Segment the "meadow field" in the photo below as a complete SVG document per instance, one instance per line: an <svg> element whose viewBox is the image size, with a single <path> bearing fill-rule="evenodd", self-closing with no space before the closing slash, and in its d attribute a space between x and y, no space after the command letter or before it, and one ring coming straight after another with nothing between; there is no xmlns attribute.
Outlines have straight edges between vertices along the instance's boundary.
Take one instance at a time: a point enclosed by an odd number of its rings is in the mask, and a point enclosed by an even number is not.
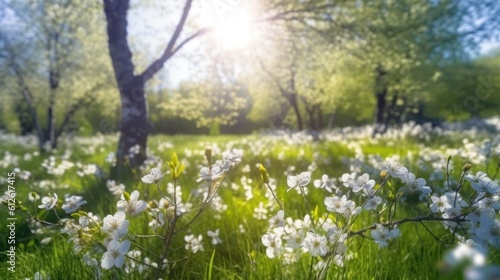
<svg viewBox="0 0 500 280"><path fill-rule="evenodd" d="M149 158L140 169L135 169L121 181L111 181L110 171L115 163L116 134L64 140L57 152L42 154L38 152L35 139L1 133L0 177L2 189L0 257L2 279L194 279L461 279L498 279L500 260L498 169L500 158L499 120L493 119L493 130L475 129L448 130L408 124L397 130L390 130L383 136L371 138L371 127L337 129L316 135L278 131L242 136L152 136L149 143ZM126 214L127 227L109 228L109 221L120 212ZM493 225L485 220L474 221L474 214L488 213ZM219 172L213 170L226 163L218 162L223 156L231 165ZM489 187L477 192L477 182L487 182ZM109 247L115 241L121 248L114 255ZM16 217L14 233L6 227ZM16 247L14 260L8 253L12 244ZM403 179L404 168L415 177ZM159 168L162 174L148 173L152 168ZM458 206L456 216L446 210ZM491 234L484 238L484 227L489 227ZM15 209L12 207L11 192L15 193ZM168 236L173 219L176 227ZM13 263L15 273L7 272ZM445 202L439 206L436 201L443 198ZM160 268L158 262L162 256L164 264ZM8 242L13 233L15 243Z"/></svg>
<svg viewBox="0 0 500 280"><path fill-rule="evenodd" d="M0 8L0 280L161 279L319 279L500 279L500 0L321 0L112 0L90 1L58 0L2 0Z"/></svg>

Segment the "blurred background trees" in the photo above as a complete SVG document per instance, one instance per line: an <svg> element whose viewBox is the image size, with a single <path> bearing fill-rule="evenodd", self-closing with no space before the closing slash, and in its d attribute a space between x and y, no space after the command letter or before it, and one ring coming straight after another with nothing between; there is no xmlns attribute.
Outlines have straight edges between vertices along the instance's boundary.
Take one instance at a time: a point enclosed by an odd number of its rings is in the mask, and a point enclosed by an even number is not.
<svg viewBox="0 0 500 280"><path fill-rule="evenodd" d="M68 0L4 0L0 3L2 16L0 28L0 79L2 86L0 112L0 129L16 133L37 134L41 147L56 147L58 138L64 133L83 135L98 133L115 133L124 128L142 127L145 133L245 133L266 128L283 128L317 130L338 126L376 123L378 133L383 133L387 126L409 121L435 123L498 115L500 83L500 51L483 47L499 41L500 2L493 0L433 0L290 1L192 1L186 13L187 1L131 1L122 12L117 1L83 2ZM141 122L124 124L125 107L138 101L124 102L124 96L131 94L135 87L141 95ZM125 22L121 27L125 33L120 35L109 28L117 11ZM124 90L125 76L141 83ZM117 46L126 47L128 55L112 54Z"/></svg>
<svg viewBox="0 0 500 280"><path fill-rule="evenodd" d="M64 131L85 134L100 130L102 119L116 120L116 87L110 72L109 56L101 51L102 46L107 46L103 32L103 21L99 11L100 6L93 3L78 3L68 0L30 1L12 1L2 2L2 27L0 31L0 56L2 88L2 123L7 130L24 134L33 133L37 135L41 149L56 148L58 139ZM95 117L87 118L90 114Z"/></svg>

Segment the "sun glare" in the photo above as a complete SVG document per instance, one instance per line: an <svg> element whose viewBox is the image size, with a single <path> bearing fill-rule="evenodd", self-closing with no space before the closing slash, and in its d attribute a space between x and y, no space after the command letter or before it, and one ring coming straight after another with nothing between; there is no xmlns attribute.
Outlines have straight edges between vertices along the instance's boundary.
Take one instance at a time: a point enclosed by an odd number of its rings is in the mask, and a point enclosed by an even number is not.
<svg viewBox="0 0 500 280"><path fill-rule="evenodd" d="M216 45L226 50L236 50L248 47L250 43L254 40L252 29L252 23L253 19L250 7L242 5L228 6L222 9L216 5L209 5L202 8L200 20L202 25L211 27L214 29L210 37Z"/></svg>
<svg viewBox="0 0 500 280"><path fill-rule="evenodd" d="M215 25L215 29L214 33L217 43L221 45L224 49L238 49L246 47L250 43L252 39L251 28L251 22L248 14L243 11L238 11L240 12L235 13L230 16L225 20Z"/></svg>

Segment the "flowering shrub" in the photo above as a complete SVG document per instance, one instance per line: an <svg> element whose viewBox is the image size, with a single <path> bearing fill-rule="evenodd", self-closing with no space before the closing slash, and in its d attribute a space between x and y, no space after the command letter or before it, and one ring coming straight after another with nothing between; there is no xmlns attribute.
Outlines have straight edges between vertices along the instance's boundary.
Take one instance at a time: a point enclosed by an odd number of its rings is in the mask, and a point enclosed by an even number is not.
<svg viewBox="0 0 500 280"><path fill-rule="evenodd" d="M277 214L269 219L269 228L262 237L262 243L266 248L266 253L269 258L277 258L287 265L297 262L306 255L310 255L315 265L317 278L325 278L331 266L343 266L352 253L350 246L352 238L359 237L371 239L381 248L389 246L396 238L401 238L400 226L408 222L421 223L425 228L424 221L440 221L451 236L450 245L456 240L459 244L456 250L450 254L454 259L447 257L452 266L474 253L481 257L472 257L474 266L485 266L485 256L490 246L500 250L500 219L497 213L500 209L500 186L483 172L478 172L476 176L468 174L472 164L467 164L463 167L461 176L456 187L449 186L445 194L426 186L426 179L418 178L399 162L391 159L380 166L381 183L377 184L366 173L359 176L355 173L342 175L339 186L328 182L329 175L324 175L314 182L315 188L325 189L324 207L316 205L314 213L309 208L307 194L304 189L311 181L311 172L303 172L295 176L290 175L286 178L289 190L298 187L304 199L307 212L306 217L296 219L285 216L284 205L272 192L280 209ZM421 203L427 205L427 210L416 217L396 219L398 205L405 195L419 191ZM364 211L375 220L370 226L359 229L356 220ZM266 169L261 164L259 168L263 182L269 186L270 179ZM468 180L474 192L467 194L466 199L460 194Z"/></svg>
<svg viewBox="0 0 500 280"><path fill-rule="evenodd" d="M235 149L222 153L222 160L212 162L212 150L207 147L206 156L208 167L201 167L198 182L202 181L200 192L202 197L199 205L195 208L187 201L183 201L181 189L176 183L184 170L185 165L179 161L175 153L168 164L170 168L169 172L163 173L156 167L151 169L150 173L142 177L142 183L156 185L160 199L148 201L141 200L139 191L135 190L130 193L124 191L113 181L108 182L108 187L113 194L120 194L120 199L116 204L117 211L101 219L97 216L89 212L80 211L76 212L81 206L87 203L81 196L66 195L63 205L59 205L58 195L54 193L44 197L39 201L38 193L32 192L30 196L35 204L39 203L38 208L54 212L58 219L55 224L41 219L37 214L33 215L28 211L29 218L36 226L47 225L68 235L70 240L73 244L75 252L85 252L82 259L93 271L94 279L101 279L103 273L101 269L107 270L126 266L127 271L145 268L137 266L136 261L156 270L155 278L159 278L162 271L168 268L167 256L170 251L172 238L185 230L197 219L211 202L216 199L219 188L230 170L241 161L242 150ZM133 234L129 231L134 216L142 215L145 211L149 216L149 226L154 234ZM184 236L185 244L185 249L193 253L204 250L202 242L202 235L189 234ZM155 248L143 248L133 241L138 237L155 238L160 239L162 246L159 251L153 252ZM222 242L218 236L219 230L207 231L214 245ZM167 184L167 194L163 194L161 180L168 173L173 181ZM152 262L149 258L140 259L141 253L148 253L156 256L157 260ZM57 212L58 207L68 214L72 215L67 218L60 218ZM186 220L181 219L192 212L196 212ZM126 264L126 257L132 261Z"/></svg>

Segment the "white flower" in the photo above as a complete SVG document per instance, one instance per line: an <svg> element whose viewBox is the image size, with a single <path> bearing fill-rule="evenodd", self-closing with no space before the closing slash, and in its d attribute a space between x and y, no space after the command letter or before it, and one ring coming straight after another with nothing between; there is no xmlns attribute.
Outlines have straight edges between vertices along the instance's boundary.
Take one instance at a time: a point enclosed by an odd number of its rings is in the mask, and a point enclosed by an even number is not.
<svg viewBox="0 0 500 280"><path fill-rule="evenodd" d="M452 207L448 202L448 200L446 196L444 195L440 197L434 196L434 194L431 198L432 203L430 206L431 211L434 213L435 213L439 210L440 212L444 212L446 208L448 208Z"/></svg>
<svg viewBox="0 0 500 280"><path fill-rule="evenodd" d="M115 240L111 240L107 246L107 250L104 254L101 260L101 267L105 269L109 269L116 265L117 269L122 267L124 262L124 256L128 251L130 247L130 243L127 239L121 243Z"/></svg>
<svg viewBox="0 0 500 280"><path fill-rule="evenodd" d="M363 190L368 193L368 191L372 189L375 185L375 180L371 179L370 181L369 175L366 173L357 178L357 180L347 180L347 182L348 186L352 188L353 192L357 193L358 192L362 190Z"/></svg>
<svg viewBox="0 0 500 280"><path fill-rule="evenodd" d="M125 212L121 211L117 211L113 216L111 215L107 215L103 220L103 225L102 230L111 234L111 235L114 239L118 239L122 237L127 233L128 229L129 221L125 220L126 216Z"/></svg>
<svg viewBox="0 0 500 280"><path fill-rule="evenodd" d="M390 160L382 166L382 170L386 171L387 173L393 177L403 179L406 175L408 173L408 169L400 163L394 160Z"/></svg>
<svg viewBox="0 0 500 280"><path fill-rule="evenodd" d="M299 249L302 244L306 235L304 230L297 230L299 231L295 231L287 237L287 246L294 249Z"/></svg>
<svg viewBox="0 0 500 280"><path fill-rule="evenodd" d="M348 183L348 182L353 181L355 180L356 174L355 172L350 174L349 173L345 173L340 177L340 181L342 182L345 187L350 187Z"/></svg>
<svg viewBox="0 0 500 280"><path fill-rule="evenodd" d="M134 157L135 155L140 153L140 145L136 144L138 145L135 145L129 148L129 155L130 157Z"/></svg>
<svg viewBox="0 0 500 280"><path fill-rule="evenodd" d="M224 172L223 168L219 165L218 164L214 164L211 168L206 167L202 167L200 170L199 176L200 176L197 180L197 182L204 180L208 182L211 182L221 177L223 177L222 176Z"/></svg>
<svg viewBox="0 0 500 280"><path fill-rule="evenodd" d="M480 226L476 233L477 236L483 240L488 242L492 245L497 248L500 248L500 221L493 218L488 215L481 215L480 222Z"/></svg>
<svg viewBox="0 0 500 280"><path fill-rule="evenodd" d="M325 236L314 233L308 232L307 235L304 240L304 248L306 248L312 256L324 256L328 253L327 240Z"/></svg>
<svg viewBox="0 0 500 280"><path fill-rule="evenodd" d="M97 222L99 221L99 217L95 215L94 216L92 212L88 212L87 215L84 215L80 216L79 221L80 226L84 227L85 228L86 226L87 228L90 223L90 221L94 221Z"/></svg>
<svg viewBox="0 0 500 280"><path fill-rule="evenodd" d="M268 210L264 207L264 203L263 202L259 202L259 206L258 208L254 208L254 212L253 217L259 220L263 220L266 219Z"/></svg>
<svg viewBox="0 0 500 280"><path fill-rule="evenodd" d="M419 190L422 192L427 194L432 192L431 188L429 186L425 186L426 182L425 179L421 178L416 179L415 175L412 173L408 173L403 179L402 177L402 181L406 183L410 191L413 192L417 190Z"/></svg>
<svg viewBox="0 0 500 280"><path fill-rule="evenodd" d="M344 194L341 199L338 196L328 197L324 199L324 204L326 205L327 211L329 211L335 213L343 214L349 209L354 209L354 205L355 206L353 201L347 200L347 198Z"/></svg>
<svg viewBox="0 0 500 280"><path fill-rule="evenodd" d="M332 225L328 226L328 225L323 227L327 233L326 234L327 239L331 242L335 244L340 244L344 242L347 238L348 237L347 233L344 233L343 230L335 225Z"/></svg>
<svg viewBox="0 0 500 280"><path fill-rule="evenodd" d="M296 229L304 229L308 230L311 225L311 219L309 214L306 214L303 220L299 219L298 219L293 222L293 228Z"/></svg>
<svg viewBox="0 0 500 280"><path fill-rule="evenodd" d="M460 194L461 193L451 192L446 192L445 195L447 199L449 205L454 206L461 207L463 208L468 206L467 202L463 200Z"/></svg>
<svg viewBox="0 0 500 280"><path fill-rule="evenodd" d="M265 247L267 247L266 250L266 255L270 258L274 258L278 256L281 252L282 241L280 237L277 235L273 233L267 233L262 236L262 242Z"/></svg>
<svg viewBox="0 0 500 280"><path fill-rule="evenodd" d="M222 242L222 241L219 237L219 229L217 229L214 231L208 230L207 235L212 238L211 244L214 245L221 244Z"/></svg>
<svg viewBox="0 0 500 280"><path fill-rule="evenodd" d="M492 208L495 210L500 210L500 196L496 195L495 195L491 197L492 198L486 197L484 198L478 202L478 207L483 208Z"/></svg>
<svg viewBox="0 0 500 280"><path fill-rule="evenodd" d="M241 233L245 233L245 229L243 225L241 224L239 224L239 232Z"/></svg>
<svg viewBox="0 0 500 280"><path fill-rule="evenodd" d="M364 206L364 209L367 210L376 210L377 206L382 202L382 198L378 197L379 196L375 196L367 200Z"/></svg>
<svg viewBox="0 0 500 280"><path fill-rule="evenodd" d="M166 174L162 174L160 169L158 168L153 168L150 170L150 174L148 174L142 177L142 182L148 184L156 183Z"/></svg>
<svg viewBox="0 0 500 280"><path fill-rule="evenodd" d="M55 207L57 203L58 197L56 193L54 193L54 197L48 196L43 197L41 202L43 203L37 207L42 209L45 208L46 210L50 210L54 208Z"/></svg>
<svg viewBox="0 0 500 280"><path fill-rule="evenodd" d="M397 228L394 229L389 231L387 228L377 223L376 228L376 229L371 231L371 235L374 240L374 242L378 244L380 248L388 246L388 241L392 239L401 235L399 229Z"/></svg>
<svg viewBox="0 0 500 280"><path fill-rule="evenodd" d="M241 162L242 158L243 150L234 148L230 152L229 150L222 153L223 160L226 161L230 162L233 166L236 164Z"/></svg>
<svg viewBox="0 0 500 280"><path fill-rule="evenodd" d="M125 185L121 184L117 185L116 181L112 180L108 180L106 184L108 189L113 195L118 196L122 194L125 189Z"/></svg>
<svg viewBox="0 0 500 280"><path fill-rule="evenodd" d="M276 216L271 217L270 221L269 219L270 228L279 227L283 227L285 224L284 216L284 212L283 210L279 210Z"/></svg>
<svg viewBox="0 0 500 280"><path fill-rule="evenodd" d="M493 181L489 178L488 178L486 173L479 171L476 176L469 174L463 178L471 182L471 186L478 192L499 193L500 191L500 187Z"/></svg>
<svg viewBox="0 0 500 280"><path fill-rule="evenodd" d="M184 239L186 242L185 248L186 250L190 250L191 252L195 253L199 251L204 251L203 245L201 242L203 237L200 235L199 234L197 238L192 234L184 237Z"/></svg>
<svg viewBox="0 0 500 280"><path fill-rule="evenodd" d="M449 265L453 267L460 265L465 261L470 261L472 265L479 266L483 266L486 262L486 256L484 250L479 248L481 247L477 244L473 242L475 241L469 239L467 241L459 243L457 247L447 254L445 258L445 262Z"/></svg>
<svg viewBox="0 0 500 280"><path fill-rule="evenodd" d="M319 181L319 179L315 180L314 181L313 183L316 188L321 188L326 190L331 193L334 191L332 190L337 190L338 188L336 187L334 179L331 179L327 176L329 175L324 174Z"/></svg>
<svg viewBox="0 0 500 280"><path fill-rule="evenodd" d="M298 187L302 187L306 185L310 182L311 178L311 172L309 171L305 171L307 172L303 172L295 176L287 176L287 184L289 188L289 190L288 191L294 188Z"/></svg>
<svg viewBox="0 0 500 280"><path fill-rule="evenodd" d="M65 201L66 202L62 205L62 209L68 214L73 212L77 210L80 206L85 204L87 203L83 198L82 196L69 196L71 197L66 196Z"/></svg>
<svg viewBox="0 0 500 280"><path fill-rule="evenodd" d="M452 219L458 217L461 213L461 209L463 208L456 206L458 207L453 207L445 208L444 212L442 215L443 218L448 219ZM446 226L445 227L454 227L458 224L456 222L450 221L445 221L442 223Z"/></svg>
<svg viewBox="0 0 500 280"><path fill-rule="evenodd" d="M116 164L116 154L114 152L110 152L106 157L105 160L106 162L111 164L113 166L117 165Z"/></svg>
<svg viewBox="0 0 500 280"><path fill-rule="evenodd" d="M493 194L500 194L500 186L496 183L494 181L490 181L487 185L486 190L486 192Z"/></svg>
<svg viewBox="0 0 500 280"><path fill-rule="evenodd" d="M102 276L98 261L94 258L90 258L92 257L87 253L83 256L84 263L88 266L92 267L95 271L95 279L101 279Z"/></svg>
<svg viewBox="0 0 500 280"><path fill-rule="evenodd" d="M121 200L117 202L117 208L120 210L125 211L126 214L133 216L135 216L141 213L145 210L147 206L146 202L142 200L138 200L140 193L136 190L134 190L130 195L130 200L126 200L123 194L121 196Z"/></svg>
<svg viewBox="0 0 500 280"><path fill-rule="evenodd" d="M98 264L97 260L95 258L91 258L91 256L87 253L85 254L84 254L83 258L84 262L87 266L96 267Z"/></svg>
<svg viewBox="0 0 500 280"><path fill-rule="evenodd" d="M282 263L285 265L289 265L295 263L297 263L300 259L300 251L287 247L285 247L284 250L282 257Z"/></svg>
<svg viewBox="0 0 500 280"><path fill-rule="evenodd" d="M165 221L165 216L163 213L159 213L156 218L155 216L149 224L149 225L155 232L159 227L163 227L165 225L166 219Z"/></svg>
<svg viewBox="0 0 500 280"><path fill-rule="evenodd" d="M50 277L44 272L36 272L34 275L34 280L50 280Z"/></svg>

